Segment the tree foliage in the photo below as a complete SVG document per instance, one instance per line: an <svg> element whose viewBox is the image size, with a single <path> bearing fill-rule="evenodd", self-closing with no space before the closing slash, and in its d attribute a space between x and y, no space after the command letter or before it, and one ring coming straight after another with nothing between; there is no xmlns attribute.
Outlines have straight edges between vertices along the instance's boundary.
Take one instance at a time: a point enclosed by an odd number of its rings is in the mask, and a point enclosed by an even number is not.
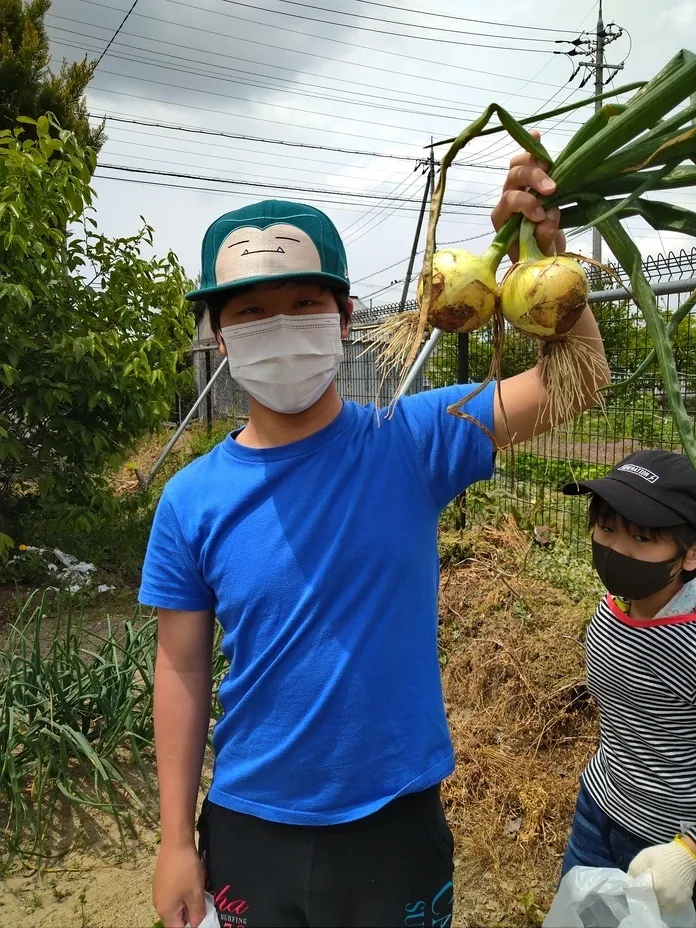
<svg viewBox="0 0 696 928"><path fill-rule="evenodd" d="M0 131L0 376L0 513L8 510L12 498L32 493L69 503L78 528L88 528L90 513L110 503L105 491L107 471L118 466L131 442L166 419L183 377L176 369L193 340L193 317L182 295L190 283L173 253L161 260L143 258L141 248L152 244L152 230L146 225L133 237L110 239L98 233L90 208L95 151L81 147L74 135L43 118L28 124L36 138L24 139L22 129Z"/></svg>
<svg viewBox="0 0 696 928"><path fill-rule="evenodd" d="M84 92L94 72L95 64L84 60L70 64L64 61L59 72L54 75L49 68L50 57L49 42L44 23L44 18L51 5L51 0L0 0L0 129L14 129L19 116L36 118L48 112L53 113L61 127L74 133L80 145L99 150L105 141L102 126L92 130L88 119Z"/></svg>

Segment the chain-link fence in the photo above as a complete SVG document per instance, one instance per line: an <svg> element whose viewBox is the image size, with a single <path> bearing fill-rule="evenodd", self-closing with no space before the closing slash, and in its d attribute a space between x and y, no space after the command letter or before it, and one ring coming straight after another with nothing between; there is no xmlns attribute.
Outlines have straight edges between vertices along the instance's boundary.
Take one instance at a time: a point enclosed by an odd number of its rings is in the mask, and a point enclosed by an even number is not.
<svg viewBox="0 0 696 928"><path fill-rule="evenodd" d="M492 517L509 510L532 523L547 526L578 551L585 546L585 501L564 497L559 489L570 480L600 476L612 465L637 448L681 449L668 409L659 370L654 366L628 388L606 393L606 410L595 408L562 428L516 447L514 457L508 450L498 455L494 480L471 489L466 498L467 518ZM630 300L614 295L620 293L616 279L593 270L589 277L594 294L605 298L593 304L615 381L623 380L639 365L652 346L640 313ZM355 317L350 339L345 345L345 361L339 373L338 387L346 400L387 405L393 397L397 382L393 374L383 381L376 362L377 350L371 336L374 326L399 308L399 303L362 309ZM492 353L491 332L485 329L467 336L443 335L414 387L415 392L455 383L480 382L488 373ZM672 313L694 287L696 275L696 249L646 259L644 266L645 274L658 291L669 282L669 289L681 291L658 296L664 313ZM696 313L684 319L672 341L688 412L696 413ZM208 407L204 404L200 415L215 418L233 415L242 420L248 413L248 397L229 377L223 376L215 384ZM533 367L537 358L537 343L518 332L508 330L502 361L502 376L507 377ZM214 342L204 336L195 347L199 390L203 389L221 360ZM616 277L626 280L621 268L610 266ZM416 302L409 302L404 309L415 310Z"/></svg>

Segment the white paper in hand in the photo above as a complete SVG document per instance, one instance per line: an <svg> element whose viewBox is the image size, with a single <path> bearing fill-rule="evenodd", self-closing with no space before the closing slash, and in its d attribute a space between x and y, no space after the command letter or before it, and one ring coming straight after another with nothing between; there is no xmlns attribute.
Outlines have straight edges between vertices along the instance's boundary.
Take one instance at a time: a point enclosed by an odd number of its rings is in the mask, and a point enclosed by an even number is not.
<svg viewBox="0 0 696 928"><path fill-rule="evenodd" d="M220 924L215 907L213 898L209 893L205 893L205 897L206 913L205 917L198 927L199 928L220 928ZM187 923L186 928L191 928L190 923Z"/></svg>

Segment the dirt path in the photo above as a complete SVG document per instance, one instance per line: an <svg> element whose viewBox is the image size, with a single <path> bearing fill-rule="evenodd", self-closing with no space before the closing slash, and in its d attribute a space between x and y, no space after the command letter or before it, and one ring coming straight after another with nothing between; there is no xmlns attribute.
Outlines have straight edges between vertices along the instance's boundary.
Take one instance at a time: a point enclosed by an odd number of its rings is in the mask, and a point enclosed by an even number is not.
<svg viewBox="0 0 696 928"><path fill-rule="evenodd" d="M98 852L93 848L83 852L74 852L61 861L59 865L40 876L26 872L18 872L4 879L0 891L0 925L16 928L35 928L39 925L69 928L151 928L157 917L151 901L151 885L157 850L157 835L153 829L143 829L139 841L129 845L126 854L115 850Z"/></svg>

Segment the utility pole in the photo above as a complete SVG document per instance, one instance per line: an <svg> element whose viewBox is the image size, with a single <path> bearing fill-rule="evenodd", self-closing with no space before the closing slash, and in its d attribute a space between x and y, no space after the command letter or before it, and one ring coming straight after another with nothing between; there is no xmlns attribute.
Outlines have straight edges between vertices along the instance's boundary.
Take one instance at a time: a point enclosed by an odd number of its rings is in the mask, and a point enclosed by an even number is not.
<svg viewBox="0 0 696 928"><path fill-rule="evenodd" d="M569 84L582 69L586 72L579 88L585 87L593 75L595 95L601 95L606 85L623 69L625 60L617 64L608 64L605 60L605 47L620 38L624 33L624 29L614 23L604 24L602 0L599 0L599 9L595 35L583 32L577 39L567 41L573 47L569 50L557 53L566 55L572 59L580 55L582 60L576 63ZM593 233L593 258L601 261L601 235L595 227ZM602 108L602 100L595 101L595 113Z"/></svg>
<svg viewBox="0 0 696 928"><path fill-rule="evenodd" d="M595 78L595 95L600 95L603 91L604 82L603 78L604 62L604 26L602 12L602 0L599 0L599 8L596 37ZM593 227L593 259L601 262L602 240L601 235L597 227ZM602 105L601 100L595 101L595 112L599 111Z"/></svg>
<svg viewBox="0 0 696 928"><path fill-rule="evenodd" d="M427 175L423 198L415 232L413 244L405 277L403 290L399 308L399 312L403 312L405 308L414 265L419 243L422 225L427 204L434 190L435 171L434 148L431 142L429 161L427 163ZM420 162L416 167L425 166L426 162Z"/></svg>

